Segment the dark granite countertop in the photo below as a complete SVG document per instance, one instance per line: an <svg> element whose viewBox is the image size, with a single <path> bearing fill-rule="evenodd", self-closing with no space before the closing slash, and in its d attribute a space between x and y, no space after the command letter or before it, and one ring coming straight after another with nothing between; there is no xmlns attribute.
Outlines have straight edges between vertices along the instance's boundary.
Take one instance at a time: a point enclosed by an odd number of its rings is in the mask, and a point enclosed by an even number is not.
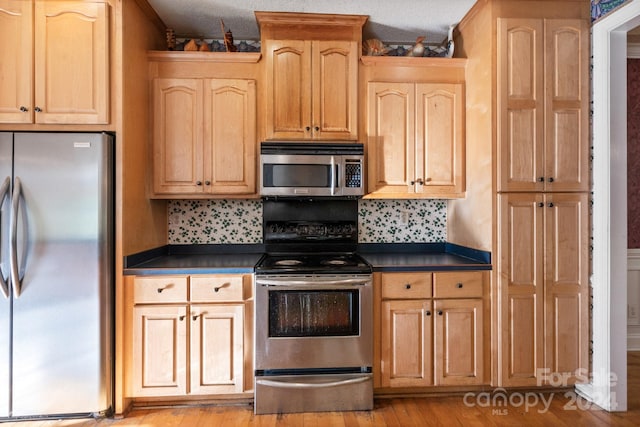
<svg viewBox="0 0 640 427"><path fill-rule="evenodd" d="M455 270L492 270L490 253L448 243L431 243L421 244L416 244L359 244L358 252L373 266L373 271L432 271Z"/></svg>
<svg viewBox="0 0 640 427"><path fill-rule="evenodd" d="M254 272L254 268L264 252L264 246L260 244L218 244L214 245L170 245L124 257L124 275L185 274L241 274L246 273L250 274Z"/></svg>
<svg viewBox="0 0 640 427"><path fill-rule="evenodd" d="M124 275L180 274L232 274L253 273L254 267L264 253L264 246L260 244L217 244L215 245L169 245L125 257L124 262ZM492 270L490 253L448 243L384 244L358 244L358 253L372 265L374 271L402 271L485 270Z"/></svg>

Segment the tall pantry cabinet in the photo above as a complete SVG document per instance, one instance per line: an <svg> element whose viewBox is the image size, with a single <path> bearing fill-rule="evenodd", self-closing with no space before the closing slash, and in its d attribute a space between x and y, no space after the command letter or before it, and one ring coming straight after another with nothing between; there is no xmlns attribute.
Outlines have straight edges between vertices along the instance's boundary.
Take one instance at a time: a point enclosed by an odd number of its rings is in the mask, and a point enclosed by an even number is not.
<svg viewBox="0 0 640 427"><path fill-rule="evenodd" d="M497 224L494 240L497 267L496 286L498 352L493 381L500 386L568 385L587 377L589 366L589 145L588 120L589 96L589 1L479 1L459 26L461 54L469 58L468 88L472 91L473 70L482 64L494 66L489 110L481 111L482 96L470 94L468 114L473 124L479 116L488 117L491 128L466 129L470 138L492 137L496 172L493 178L495 216Z"/></svg>

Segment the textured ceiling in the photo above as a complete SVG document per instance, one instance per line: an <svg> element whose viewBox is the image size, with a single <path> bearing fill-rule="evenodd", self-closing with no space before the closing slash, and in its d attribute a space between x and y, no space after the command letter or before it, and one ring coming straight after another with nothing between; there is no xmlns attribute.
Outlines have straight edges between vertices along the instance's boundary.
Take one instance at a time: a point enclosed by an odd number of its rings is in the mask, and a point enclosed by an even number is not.
<svg viewBox="0 0 640 427"><path fill-rule="evenodd" d="M224 20L225 28L231 30L235 40L256 40L260 38L254 11L274 11L368 15L369 18L363 29L363 39L377 38L386 43L412 42L419 36L425 36L428 43L439 43L446 38L449 26L458 22L474 4L475 0L147 0L169 28L173 28L178 37L192 38L223 39L220 19Z"/></svg>

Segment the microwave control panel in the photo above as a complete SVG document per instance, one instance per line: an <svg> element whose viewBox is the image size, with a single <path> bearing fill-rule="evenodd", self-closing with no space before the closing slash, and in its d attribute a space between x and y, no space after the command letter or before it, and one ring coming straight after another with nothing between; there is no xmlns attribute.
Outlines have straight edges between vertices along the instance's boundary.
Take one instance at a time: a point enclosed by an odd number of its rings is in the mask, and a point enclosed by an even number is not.
<svg viewBox="0 0 640 427"><path fill-rule="evenodd" d="M345 159L345 187L350 188L358 188L362 187L362 164L359 160L353 159L355 160Z"/></svg>

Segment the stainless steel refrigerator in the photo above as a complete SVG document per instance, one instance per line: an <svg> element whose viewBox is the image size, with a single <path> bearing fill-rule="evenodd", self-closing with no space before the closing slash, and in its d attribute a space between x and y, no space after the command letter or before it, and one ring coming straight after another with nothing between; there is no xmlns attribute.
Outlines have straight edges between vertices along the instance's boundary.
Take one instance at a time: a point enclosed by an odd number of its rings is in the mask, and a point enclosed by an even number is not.
<svg viewBox="0 0 640 427"><path fill-rule="evenodd" d="M108 414L112 405L113 291L113 138L106 133L52 133L0 132L0 289L0 420L35 417L100 416Z"/></svg>

